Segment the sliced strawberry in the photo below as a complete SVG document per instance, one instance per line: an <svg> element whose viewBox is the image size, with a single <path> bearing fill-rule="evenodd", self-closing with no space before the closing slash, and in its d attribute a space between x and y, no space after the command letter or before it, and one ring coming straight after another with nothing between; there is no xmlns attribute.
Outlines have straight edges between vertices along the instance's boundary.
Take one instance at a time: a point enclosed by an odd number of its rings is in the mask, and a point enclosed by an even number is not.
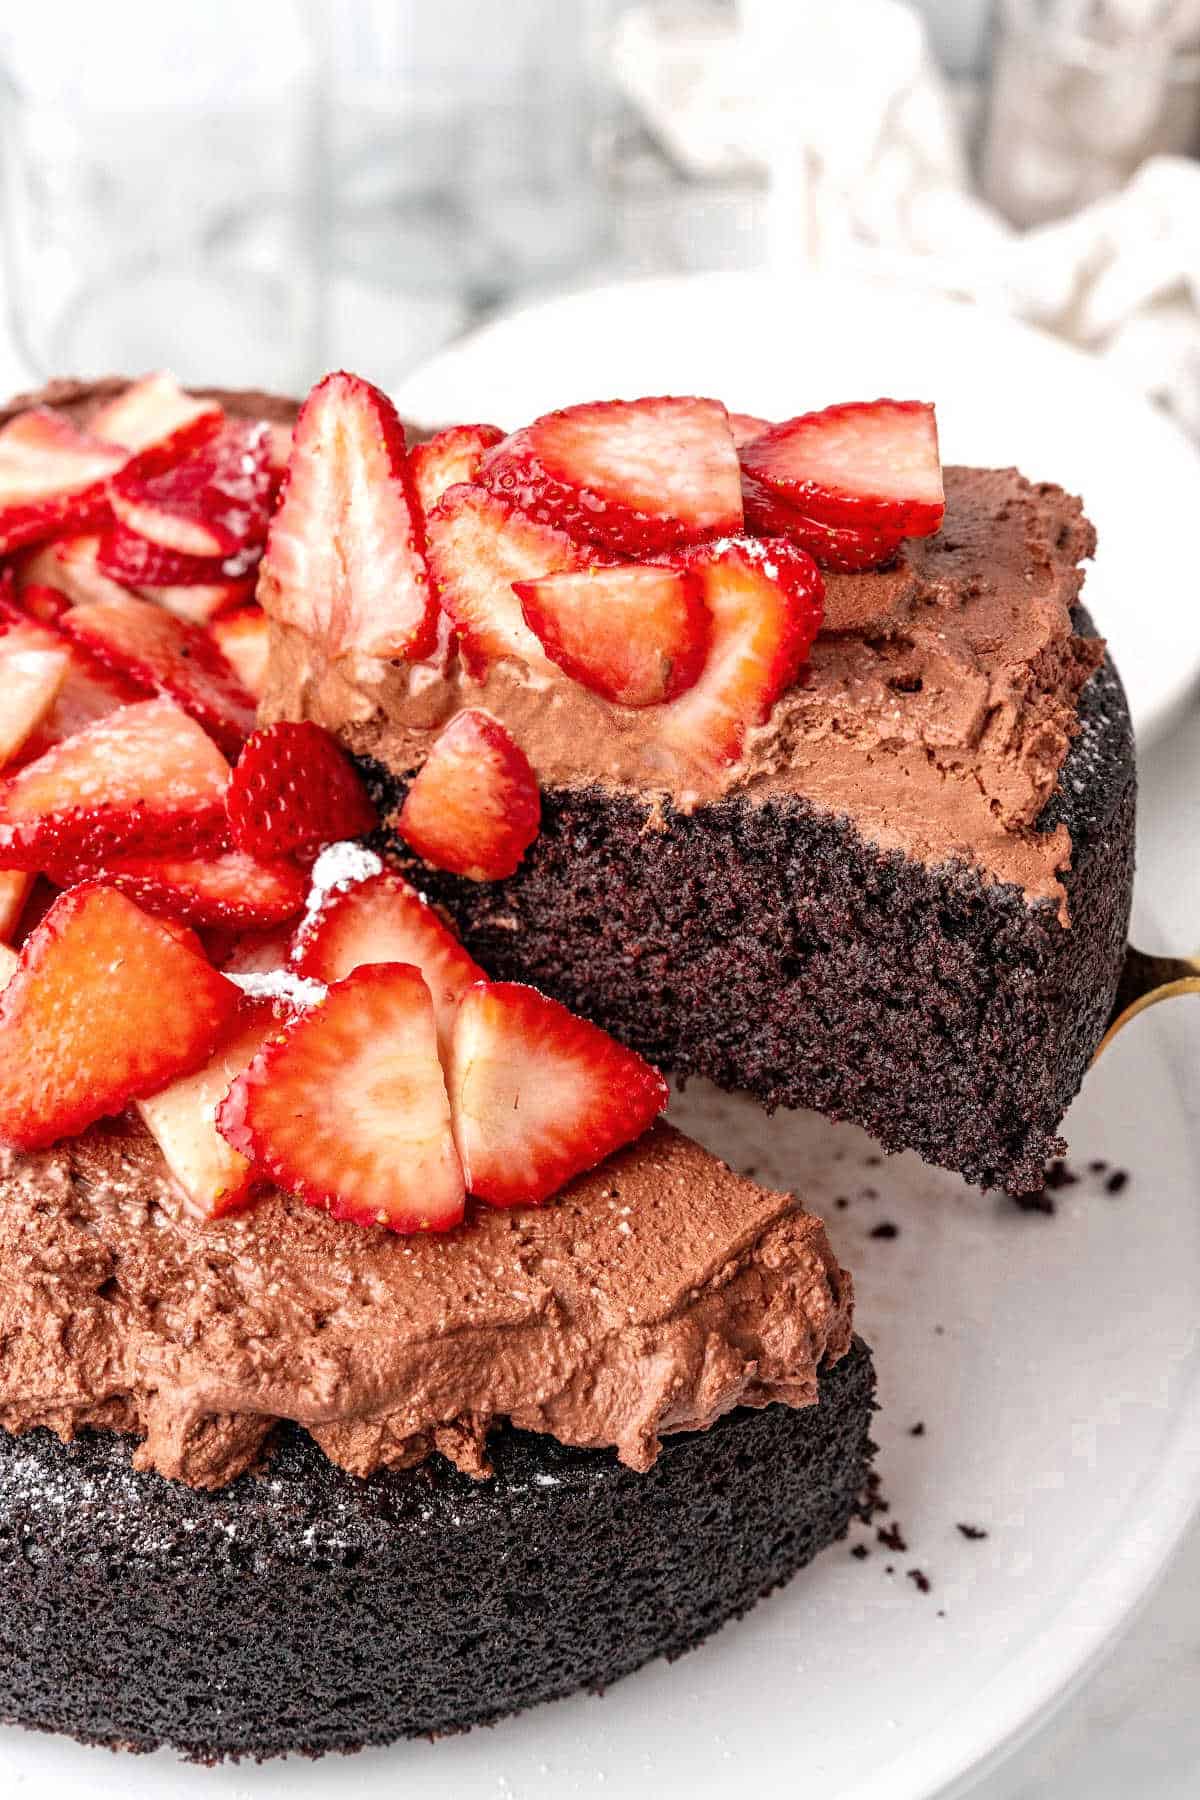
<svg viewBox="0 0 1200 1800"><path fill-rule="evenodd" d="M527 518L508 501L468 484L451 488L427 518L428 564L441 604L459 634L465 663L472 674L482 676L493 661L509 656L542 670L550 667L539 640L527 626L513 584L560 572L584 570L596 559L565 533Z"/></svg>
<svg viewBox="0 0 1200 1800"><path fill-rule="evenodd" d="M7 944L0 943L0 993L6 987L19 966L19 954Z"/></svg>
<svg viewBox="0 0 1200 1800"><path fill-rule="evenodd" d="M349 652L419 661L433 650L436 632L436 607L425 562L420 519L406 454L403 426L388 398L359 377L335 372L312 390L298 418L283 498L272 521L258 595L268 613L316 638L335 657Z"/></svg>
<svg viewBox="0 0 1200 1800"><path fill-rule="evenodd" d="M19 603L11 606L6 599L5 606L6 616L11 616L14 612L22 618L31 618L46 626L57 626L65 612L69 610L72 602L60 589L49 585L25 582L20 589Z"/></svg>
<svg viewBox="0 0 1200 1800"><path fill-rule="evenodd" d="M296 865L278 860L263 862L240 851L225 851L206 857L105 857L98 866L56 865L48 871L61 887L71 886L83 878L98 880L128 895L150 914L172 918L196 927L260 928L296 918L303 908L308 884Z"/></svg>
<svg viewBox="0 0 1200 1800"><path fill-rule="evenodd" d="M268 621L261 607L251 604L214 620L210 627L210 632L226 660L233 669L247 692L257 700L261 699L265 683L269 645Z"/></svg>
<svg viewBox="0 0 1200 1800"><path fill-rule="evenodd" d="M232 935L226 941L220 955L212 957L216 965L229 975L269 974L288 968L295 928L290 923Z"/></svg>
<svg viewBox="0 0 1200 1800"><path fill-rule="evenodd" d="M674 698L694 683L705 660L710 626L698 579L688 572L664 567L622 564L513 584L527 624L535 632L549 657L572 678L617 704L641 708Z"/></svg>
<svg viewBox="0 0 1200 1800"><path fill-rule="evenodd" d="M239 848L263 858L283 857L327 843L367 835L379 822L361 779L346 754L329 734L314 723L282 721L254 733L242 751L230 781L227 808L233 839Z"/></svg>
<svg viewBox="0 0 1200 1800"><path fill-rule="evenodd" d="M217 434L185 460L160 473L147 476L134 463L113 480L109 494L113 513L127 529L166 549L193 557L226 557L264 539L274 479L271 472L268 427L248 421L228 421Z"/></svg>
<svg viewBox="0 0 1200 1800"><path fill-rule="evenodd" d="M11 941L16 931L33 883L33 876L29 872L20 870L0 870L0 942L7 943Z"/></svg>
<svg viewBox="0 0 1200 1800"><path fill-rule="evenodd" d="M77 531L108 513L106 484L128 460L126 451L80 432L66 416L45 408L36 408L18 415L0 430L0 554L27 544L43 541L63 532Z"/></svg>
<svg viewBox="0 0 1200 1800"><path fill-rule="evenodd" d="M169 931L122 895L99 885L85 885L60 898L22 949L18 968L0 1000L0 1140L27 1150L50 1145L204 1063L238 1012L239 991Z"/></svg>
<svg viewBox="0 0 1200 1800"><path fill-rule="evenodd" d="M485 453L503 440L504 434L498 427L485 424L466 424L444 428L426 441L415 445L410 452L410 465L417 498L423 514L427 517L444 493L452 486L473 481Z"/></svg>
<svg viewBox="0 0 1200 1800"><path fill-rule="evenodd" d="M268 422L267 427L267 434L269 466L274 477L278 480L286 473L293 445L293 427L277 422Z"/></svg>
<svg viewBox="0 0 1200 1800"><path fill-rule="evenodd" d="M280 1034L289 1014L268 1002L243 999L229 1033L222 1038L209 1060L195 1072L183 1075L153 1095L137 1102L138 1111L160 1150L171 1173L203 1219L217 1219L242 1209L252 1199L256 1173L252 1162L232 1147L216 1128L215 1115L235 1079L244 1072L272 1036Z"/></svg>
<svg viewBox="0 0 1200 1800"><path fill-rule="evenodd" d="M546 415L510 437L485 456L477 479L491 490L507 496L530 518L633 559L644 558L718 534L741 532L743 519L737 455L725 407L713 399L669 398L587 403Z"/></svg>
<svg viewBox="0 0 1200 1800"><path fill-rule="evenodd" d="M42 726L54 707L70 667L70 654L65 648L13 650L10 636L0 637L0 768L13 761L34 733Z"/></svg>
<svg viewBox="0 0 1200 1800"><path fill-rule="evenodd" d="M823 620L823 582L810 556L787 540L748 538L705 546L687 554L687 565L699 576L711 620L712 637L707 661L696 685L662 711L662 743L719 764L738 760L747 730L765 721L776 699L795 682Z"/></svg>
<svg viewBox="0 0 1200 1800"><path fill-rule="evenodd" d="M243 688L212 638L203 630L131 594L75 607L62 619L62 631L100 661L152 689L171 695L180 707L197 719L226 751L235 754L255 726L255 701Z"/></svg>
<svg viewBox="0 0 1200 1800"><path fill-rule="evenodd" d="M206 626L222 613L244 605L253 598L256 582L253 574L237 579L229 579L213 584L197 584L163 587L146 585L138 589L142 598L195 625Z"/></svg>
<svg viewBox="0 0 1200 1800"><path fill-rule="evenodd" d="M447 1054L457 1004L468 987L486 977L439 913L399 876L386 870L357 883L334 887L306 918L292 946L292 962L300 974L332 985L361 965L399 962L419 968L433 1001L443 1056Z"/></svg>
<svg viewBox="0 0 1200 1800"><path fill-rule="evenodd" d="M217 432L224 420L223 408L215 400L197 398L185 392L170 373L156 372L133 383L120 394L100 407L88 421L91 436L121 447L136 456L139 473L145 474L171 466Z"/></svg>
<svg viewBox="0 0 1200 1800"><path fill-rule="evenodd" d="M810 554L820 567L840 573L854 573L885 566L894 560L904 540L902 536L867 528L828 525L809 518L754 477L743 473L743 490L747 532L760 537L786 537Z"/></svg>
<svg viewBox="0 0 1200 1800"><path fill-rule="evenodd" d="M744 413L730 412L729 417L730 427L736 449L740 447L758 437L771 428L771 422L762 418Z"/></svg>
<svg viewBox="0 0 1200 1800"><path fill-rule="evenodd" d="M12 654L68 655L68 666L63 683L51 708L21 749L20 762L32 760L53 746L123 706L146 697L147 689L107 670L57 630L35 621L0 598L0 666ZM35 590L26 590L21 594L24 603Z"/></svg>
<svg viewBox="0 0 1200 1800"><path fill-rule="evenodd" d="M199 853L219 841L225 829L224 796L230 770L216 746L199 725L165 698L132 704L87 727L24 767L0 787L0 865L37 870L51 862L122 854Z"/></svg>
<svg viewBox="0 0 1200 1800"><path fill-rule="evenodd" d="M925 403L881 400L836 405L777 424L741 449L741 462L746 472L813 520L904 536L928 536L940 527L945 507L934 407Z"/></svg>
<svg viewBox="0 0 1200 1800"><path fill-rule="evenodd" d="M243 578L257 562L258 550L246 551L233 558L187 556L152 543L118 523L101 535L97 553L97 565L101 573L126 586L135 588L154 587L216 585Z"/></svg>
<svg viewBox="0 0 1200 1800"><path fill-rule="evenodd" d="M127 590L103 574L99 567L100 533L60 538L21 559L17 571L18 585L23 597L30 587L49 587L66 596L72 605L120 597Z"/></svg>
<svg viewBox="0 0 1200 1800"><path fill-rule="evenodd" d="M448 1077L454 1132L469 1192L497 1207L542 1202L573 1178L642 1134L666 1105L670 1094L662 1076L641 1058L596 1027L530 987L515 983L480 984L467 991L457 1013Z"/></svg>
<svg viewBox="0 0 1200 1800"><path fill-rule="evenodd" d="M449 1229L463 1220L465 1198L462 1173L452 1134L446 1086L439 1060L433 1005L419 971L405 964L362 966L330 989L326 1000L270 1041L235 1084L217 1112L218 1128L235 1149L257 1162L282 1188L344 1220L363 1225L381 1224L397 1232Z"/></svg>
<svg viewBox="0 0 1200 1800"><path fill-rule="evenodd" d="M419 856L436 867L480 881L500 880L512 874L540 829L540 796L536 776L523 752L496 718L478 708L459 712L441 732L409 788L395 826L399 834Z"/></svg>

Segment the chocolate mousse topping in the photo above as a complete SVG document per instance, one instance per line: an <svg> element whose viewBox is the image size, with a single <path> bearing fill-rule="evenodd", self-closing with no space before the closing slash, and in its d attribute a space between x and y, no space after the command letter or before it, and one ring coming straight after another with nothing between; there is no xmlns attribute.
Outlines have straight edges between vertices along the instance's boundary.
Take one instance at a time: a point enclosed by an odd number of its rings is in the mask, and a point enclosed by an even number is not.
<svg viewBox="0 0 1200 1800"><path fill-rule="evenodd" d="M141 1128L122 1120L42 1154L0 1153L0 1425L13 1432L45 1425L67 1439L84 1426L137 1434L137 1464L197 1487L217 1488L264 1457L277 1419L303 1424L333 1461L358 1474L419 1463L436 1448L471 1475L487 1474L486 1433L500 1419L584 1447L614 1447L621 1461L640 1471L654 1464L662 1434L705 1427L737 1405L814 1405L820 1366L838 1361L851 1345L852 1285L833 1257L821 1223L792 1197L758 1188L663 1123L541 1209L476 1210L466 1229L442 1238L353 1229L276 1192L245 1215L202 1225L191 1219L152 1141Z"/></svg>

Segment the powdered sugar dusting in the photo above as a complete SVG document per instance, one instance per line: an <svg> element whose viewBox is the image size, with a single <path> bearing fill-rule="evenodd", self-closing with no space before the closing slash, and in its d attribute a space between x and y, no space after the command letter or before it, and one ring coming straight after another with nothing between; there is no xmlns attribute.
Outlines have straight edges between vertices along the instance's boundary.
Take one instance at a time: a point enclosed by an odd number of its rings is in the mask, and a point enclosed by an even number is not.
<svg viewBox="0 0 1200 1800"><path fill-rule="evenodd" d="M311 884L306 903L305 919L300 930L323 909L330 897L381 873L384 867L382 857L355 840L344 840L325 847L315 861L311 873Z"/></svg>
<svg viewBox="0 0 1200 1800"><path fill-rule="evenodd" d="M328 990L324 984L314 979L300 976L290 970L282 968L265 972L232 974L227 977L249 997L284 1002L298 1009L307 1009L321 1004L327 996Z"/></svg>

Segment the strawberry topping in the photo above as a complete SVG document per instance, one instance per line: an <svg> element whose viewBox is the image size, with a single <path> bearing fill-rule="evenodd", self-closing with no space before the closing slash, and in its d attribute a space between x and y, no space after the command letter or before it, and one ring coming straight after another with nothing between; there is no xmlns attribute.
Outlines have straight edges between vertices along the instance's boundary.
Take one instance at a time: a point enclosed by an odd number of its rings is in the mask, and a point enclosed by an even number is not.
<svg viewBox="0 0 1200 1800"><path fill-rule="evenodd" d="M498 427L484 424L468 424L447 427L424 442L414 446L410 453L410 463L415 490L422 513L426 517L450 486L473 481L485 453L503 440L504 434Z"/></svg>
<svg viewBox="0 0 1200 1800"><path fill-rule="evenodd" d="M118 520L130 531L166 549L197 558L226 557L263 540L275 481L270 466L268 426L243 420L230 421L188 458L157 474L145 475L135 461L112 481L110 492L111 507Z"/></svg>
<svg viewBox="0 0 1200 1800"><path fill-rule="evenodd" d="M227 802L229 823L235 845L252 855L269 859L314 849L324 843L361 836L375 829L378 819L357 771L335 740L315 723L282 721L256 732L245 745L230 779Z"/></svg>
<svg viewBox="0 0 1200 1800"><path fill-rule="evenodd" d="M107 513L106 483L127 461L126 451L79 431L67 417L47 408L36 408L16 416L0 430L0 553L44 540L64 531L78 530Z"/></svg>
<svg viewBox="0 0 1200 1800"><path fill-rule="evenodd" d="M70 655L66 648L13 650L10 636L0 637L0 768L12 762L52 711L69 671Z"/></svg>
<svg viewBox="0 0 1200 1800"><path fill-rule="evenodd" d="M304 875L294 864L280 860L262 861L241 851L225 851L204 858L185 855L162 857L105 857L98 865L54 864L47 870L60 886L67 887L84 878L97 880L128 895L150 914L169 917L196 927L259 928L296 918L304 907L307 886Z"/></svg>
<svg viewBox="0 0 1200 1800"><path fill-rule="evenodd" d="M944 496L934 407L923 403L881 400L836 405L780 423L742 447L740 454L745 471L812 519L836 526L849 526L903 536L928 536L940 527L944 511Z"/></svg>
<svg viewBox="0 0 1200 1800"><path fill-rule="evenodd" d="M820 567L834 572L854 573L887 565L895 559L904 540L902 536L865 527L829 525L807 517L785 499L748 474L742 473L747 532L760 537L784 536L810 554Z"/></svg>
<svg viewBox="0 0 1200 1800"><path fill-rule="evenodd" d="M188 556L156 544L119 524L101 535L97 549L97 567L102 574L119 583L133 588L216 585L243 578L257 562L259 551L245 551L232 558Z"/></svg>
<svg viewBox="0 0 1200 1800"><path fill-rule="evenodd" d="M531 987L514 983L480 984L468 990L457 1013L448 1078L455 1137L469 1192L497 1207L539 1202L646 1130L668 1102L668 1087L659 1072L605 1033Z"/></svg>
<svg viewBox="0 0 1200 1800"><path fill-rule="evenodd" d="M540 796L536 777L524 754L498 720L480 709L461 711L440 734L410 786L396 824L398 833L418 855L438 868L479 881L501 880L514 872L540 828Z"/></svg>
<svg viewBox="0 0 1200 1800"><path fill-rule="evenodd" d="M215 400L197 398L186 393L169 373L155 373L133 383L113 399L101 406L89 419L89 434L135 455L139 472L145 474L170 466L217 432L225 419L222 408Z"/></svg>
<svg viewBox="0 0 1200 1800"><path fill-rule="evenodd" d="M686 570L622 564L513 584L527 624L536 634L549 657L572 678L617 704L639 708L672 699L694 684L704 663L710 631L699 581Z"/></svg>
<svg viewBox="0 0 1200 1800"><path fill-rule="evenodd" d="M0 870L0 943L6 944L11 941L16 931L35 878L28 872L20 870Z"/></svg>
<svg viewBox="0 0 1200 1800"><path fill-rule="evenodd" d="M215 620L210 627L210 633L244 688L256 701L261 699L266 680L269 637L267 619L261 608L252 603Z"/></svg>

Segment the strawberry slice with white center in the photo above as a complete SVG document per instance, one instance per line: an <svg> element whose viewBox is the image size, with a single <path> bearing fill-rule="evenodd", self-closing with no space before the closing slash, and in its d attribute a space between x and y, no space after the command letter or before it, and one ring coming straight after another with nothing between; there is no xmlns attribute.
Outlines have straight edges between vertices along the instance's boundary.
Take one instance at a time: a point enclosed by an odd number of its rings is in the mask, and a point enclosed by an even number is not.
<svg viewBox="0 0 1200 1800"><path fill-rule="evenodd" d="M236 934L227 944L223 952L212 959L228 975L273 975L288 968L295 928L290 924Z"/></svg>
<svg viewBox="0 0 1200 1800"><path fill-rule="evenodd" d="M527 623L537 635L549 657L570 677L614 703L637 708L664 702L684 692L698 678L708 648L709 622L698 579L688 572L664 567L621 564L514 584Z"/></svg>
<svg viewBox="0 0 1200 1800"><path fill-rule="evenodd" d="M505 495L529 517L631 559L645 558L722 533L741 532L743 516L737 455L725 407L715 400L683 396L580 404L546 415L511 436L484 457L477 479L493 491Z"/></svg>
<svg viewBox="0 0 1200 1800"><path fill-rule="evenodd" d="M0 870L0 943L10 943L15 933L35 878L29 872L20 870Z"/></svg>
<svg viewBox="0 0 1200 1800"><path fill-rule="evenodd" d="M513 584L554 573L585 570L595 558L564 532L531 520L508 501L469 484L451 488L428 517L427 529L428 562L439 600L459 635L467 671L480 679L494 661L509 657L546 672L551 666L537 637L527 625Z"/></svg>
<svg viewBox="0 0 1200 1800"><path fill-rule="evenodd" d="M442 1054L447 1055L457 1005L468 988L486 977L440 914L399 876L384 870L357 883L334 886L301 926L292 948L292 962L298 973L331 985L363 965L403 962L419 969L433 1000Z"/></svg>
<svg viewBox="0 0 1200 1800"><path fill-rule="evenodd" d="M351 653L416 661L430 654L436 639L436 604L426 568L419 509L411 479L402 425L388 397L359 377L340 372L329 375L312 390L297 420L283 498L271 523L258 594L268 614L307 633L334 657Z"/></svg>
<svg viewBox="0 0 1200 1800"><path fill-rule="evenodd" d="M362 1225L382 1225L401 1233L448 1230L463 1220L465 1200L464 1180L451 1129L449 1104L439 1056L433 1004L420 971L406 964L362 966L330 989L325 1000L270 1041L233 1085L217 1114L218 1128L234 1148L257 1163L281 1188L343 1220Z"/></svg>
<svg viewBox="0 0 1200 1800"><path fill-rule="evenodd" d="M25 615L23 611L0 594L0 668L10 656L66 656L68 661L64 679L49 710L21 748L19 761L31 761L57 743L122 707L146 696L146 688L107 670L77 646L70 643L60 631ZM28 589L22 592L23 605L40 590Z"/></svg>
<svg viewBox="0 0 1200 1800"><path fill-rule="evenodd" d="M641 1135L668 1103L669 1089L659 1072L607 1034L529 986L513 983L481 983L468 991L458 1009L448 1075L454 1131L469 1193L500 1207L540 1203L578 1175Z"/></svg>
<svg viewBox="0 0 1200 1800"><path fill-rule="evenodd" d="M254 733L240 755L229 784L227 812L235 845L253 855L268 858L303 853L324 844L366 835L377 827L378 818L358 773L338 743L316 723L282 721Z"/></svg>
<svg viewBox="0 0 1200 1800"><path fill-rule="evenodd" d="M0 943L0 993L4 989L19 966L19 960L18 953L5 943Z"/></svg>
<svg viewBox="0 0 1200 1800"><path fill-rule="evenodd" d="M13 650L10 635L0 637L0 768L11 762L49 715L64 684L70 665L70 655L66 648Z"/></svg>
<svg viewBox="0 0 1200 1800"><path fill-rule="evenodd" d="M239 991L162 923L147 916L125 896L99 885L85 885L59 898L22 948L18 967L0 999L0 1141L24 1149L42 1148L93 1123L204 1063L239 1011Z"/></svg>
<svg viewBox="0 0 1200 1800"><path fill-rule="evenodd" d="M286 473L293 446L293 426L274 421L267 423L269 468L278 482Z"/></svg>
<svg viewBox="0 0 1200 1800"><path fill-rule="evenodd" d="M944 513L944 495L934 407L923 402L884 400L836 405L777 424L741 448L741 462L747 473L781 496L809 518L832 525L880 531L897 536L927 536L939 529Z"/></svg>
<svg viewBox="0 0 1200 1800"><path fill-rule="evenodd" d="M478 708L460 712L441 732L409 788L395 825L399 834L418 855L433 866L478 881L500 880L512 874L540 829L540 795L535 774L523 752L498 720Z"/></svg>
<svg viewBox="0 0 1200 1800"><path fill-rule="evenodd" d="M235 755L255 726L255 701L243 688L212 638L198 627L132 594L74 607L62 617L61 628L68 637L106 665L152 689L168 695L199 721L225 750Z"/></svg>
<svg viewBox="0 0 1200 1800"><path fill-rule="evenodd" d="M239 851L226 851L207 857L105 857L98 866L56 865L48 871L59 885L67 888L83 878L98 880L126 894L150 914L172 918L196 927L262 928L296 918L303 909L307 888L305 877L295 865L284 861L262 861Z"/></svg>
<svg viewBox="0 0 1200 1800"><path fill-rule="evenodd" d="M442 429L425 442L415 445L409 453L410 463L416 495L423 514L427 517L444 493L452 486L473 481L485 453L503 440L505 434L497 427L485 424L461 424Z"/></svg>
<svg viewBox="0 0 1200 1800"><path fill-rule="evenodd" d="M111 482L110 504L118 520L130 531L166 549L200 558L228 556L264 539L275 478L271 471L267 425L234 419L190 456L159 474L146 475L135 462Z"/></svg>
<svg viewBox="0 0 1200 1800"><path fill-rule="evenodd" d="M268 1002L243 999L230 1031L224 1036L207 1062L193 1073L183 1075L153 1095L137 1102L137 1109L160 1150L171 1173L201 1218L211 1220L242 1210L252 1200L256 1174L253 1162L232 1147L216 1128L216 1113L235 1080L243 1073L273 1035L279 1034L290 1013Z"/></svg>
<svg viewBox="0 0 1200 1800"><path fill-rule="evenodd" d="M0 786L0 866L37 870L52 862L122 854L197 853L221 840L226 830L224 801L230 768L204 729L165 698L131 704L92 724L25 766Z"/></svg>
<svg viewBox="0 0 1200 1800"><path fill-rule="evenodd" d="M729 421L735 447L739 449L745 444L760 436L771 428L772 421L744 413L730 412Z"/></svg>
<svg viewBox="0 0 1200 1800"><path fill-rule="evenodd" d="M127 451L79 431L67 417L48 408L35 408L16 417L0 430L0 554L80 528L107 514L106 484L128 461Z"/></svg>
<svg viewBox="0 0 1200 1800"><path fill-rule="evenodd" d="M795 682L822 623L824 591L821 575L810 557L786 539L723 540L688 553L687 565L699 578L711 621L710 649L697 684L662 710L661 736L663 744L717 765L738 760L748 730L766 720L777 698Z"/></svg>
<svg viewBox="0 0 1200 1800"><path fill-rule="evenodd" d="M785 537L810 554L820 567L838 573L855 573L886 566L895 559L904 541L900 535L864 527L830 525L807 517L782 497L744 471L743 486L747 532L760 537Z"/></svg>
<svg viewBox="0 0 1200 1800"><path fill-rule="evenodd" d="M216 586L244 578L257 564L260 552L256 547L228 558L187 556L155 544L118 524L101 535L97 553L97 565L101 573L127 587Z"/></svg>
<svg viewBox="0 0 1200 1800"><path fill-rule="evenodd" d="M58 539L21 558L17 567L18 586L23 597L29 587L50 588L62 594L72 605L118 598L126 592L122 585L104 574L99 567L100 534L87 533Z"/></svg>
<svg viewBox="0 0 1200 1800"><path fill-rule="evenodd" d="M210 584L189 584L162 587L146 585L138 589L140 596L177 617L199 626L206 626L223 612L242 606L252 599L255 591L255 576L251 575Z"/></svg>
<svg viewBox="0 0 1200 1800"><path fill-rule="evenodd" d="M217 432L225 420L222 407L213 399L197 398L185 392L168 372L157 372L138 380L93 413L88 426L91 436L121 447L136 457L139 471L144 474L170 466Z"/></svg>
<svg viewBox="0 0 1200 1800"><path fill-rule="evenodd" d="M213 620L209 630L220 650L247 692L257 700L261 699L265 686L269 645L268 620L261 608L252 604Z"/></svg>

